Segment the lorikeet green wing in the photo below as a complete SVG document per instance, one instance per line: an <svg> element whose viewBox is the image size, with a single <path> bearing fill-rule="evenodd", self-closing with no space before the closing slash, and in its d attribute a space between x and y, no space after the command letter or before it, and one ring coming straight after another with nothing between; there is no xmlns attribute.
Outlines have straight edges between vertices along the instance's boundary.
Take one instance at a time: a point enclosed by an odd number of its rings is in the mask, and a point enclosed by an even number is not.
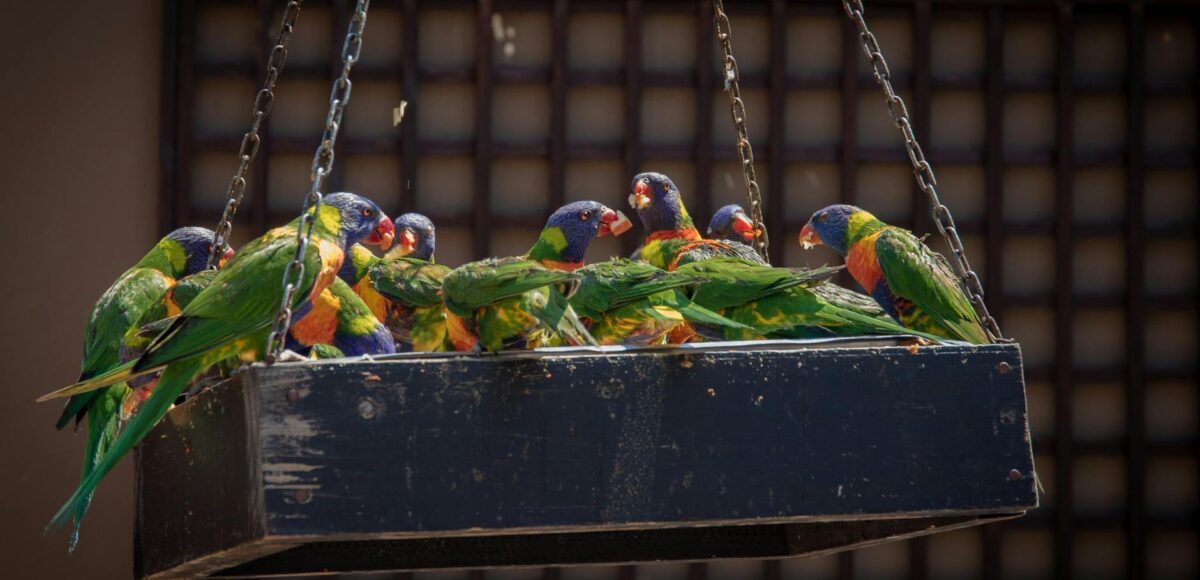
<svg viewBox="0 0 1200 580"><path fill-rule="evenodd" d="M456 350L448 335L448 323L445 306L442 300L442 281L452 269L420 259L407 257L388 257L374 265L369 272L371 286L389 303L386 324L398 343L416 352L438 352Z"/></svg>
<svg viewBox="0 0 1200 580"><path fill-rule="evenodd" d="M548 268L535 261L521 257L484 260L466 264L450 272L443 280L443 297L450 312L462 318L475 320L476 332L484 348L494 351L513 344L541 344L546 334L565 330L572 334L578 334L576 324L569 320L567 327L559 324L568 311L574 316L565 298L573 293L578 283L578 276L572 273Z"/></svg>
<svg viewBox="0 0 1200 580"><path fill-rule="evenodd" d="M698 286L691 297L696 303L715 311L744 304L770 296L799 285L813 285L827 279L841 268L823 267L808 270L775 268L735 258L712 258L682 266L676 271L707 279L708 283Z"/></svg>
<svg viewBox="0 0 1200 580"><path fill-rule="evenodd" d="M618 258L588 266L576 271L582 278L580 288L570 299L570 303L581 316L591 322L590 330L600 344L656 344L673 330L689 321L718 326L742 326L692 302L679 290L705 282L702 278L681 273L668 272L645 263Z"/></svg>
<svg viewBox="0 0 1200 580"><path fill-rule="evenodd" d="M907 327L929 333L979 344L987 343L988 339L976 316L975 312L953 272L942 256L931 250L910 232L897 228L889 228L879 233L875 243L875 251L883 276L894 295L912 303L916 309L900 307L900 321Z"/></svg>

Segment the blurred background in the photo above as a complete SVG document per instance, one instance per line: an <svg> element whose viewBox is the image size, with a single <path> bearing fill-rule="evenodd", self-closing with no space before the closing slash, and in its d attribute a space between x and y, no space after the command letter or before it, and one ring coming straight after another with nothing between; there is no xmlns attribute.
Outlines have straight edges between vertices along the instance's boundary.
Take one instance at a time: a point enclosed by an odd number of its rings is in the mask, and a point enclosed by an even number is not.
<svg viewBox="0 0 1200 580"><path fill-rule="evenodd" d="M783 561L414 575L418 578L1196 578L1198 538L1197 253L1196 225L1200 175L1199 13L1188 1L865 0L867 12L938 177L943 200L953 209L1000 326L1023 346L1037 468L1046 488L1042 508L1019 520L823 558ZM133 488L129 461L101 487L76 554L66 556L66 534L43 539L40 529L75 485L83 437L51 429L59 407L31 403L37 394L75 379L83 325L93 300L161 234L179 225L215 225L283 1L132 1L69 6L9 1L0 28L5 89L0 95L9 135L0 146L0 170L8 187L0 222L0 240L15 260L5 272L1 451L8 467L0 483L0 541L13 577L128 577L132 566ZM715 207L745 200L707 1L458 1L374 0L330 186L369 195L393 215L414 209L430 215L439 226L438 260L447 264L526 251L548 213L565 201L591 198L622 209L632 174L655 169L673 177L702 229ZM800 252L795 235L812 211L832 202L853 201L890 222L937 235L853 29L835 0L728 2L775 262L794 266L834 261L827 251ZM240 242L291 218L300 207L351 0L306 1L234 237ZM600 239L590 252L593 260L626 251L640 233L640 225L622 240ZM394 128L391 111L408 100L404 124Z"/></svg>

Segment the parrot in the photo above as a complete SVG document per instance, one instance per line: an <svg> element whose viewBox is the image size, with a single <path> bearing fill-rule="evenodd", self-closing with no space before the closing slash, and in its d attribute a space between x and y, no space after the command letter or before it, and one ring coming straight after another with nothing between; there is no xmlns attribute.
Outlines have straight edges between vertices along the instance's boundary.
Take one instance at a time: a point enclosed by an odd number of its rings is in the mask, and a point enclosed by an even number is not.
<svg viewBox="0 0 1200 580"><path fill-rule="evenodd" d="M494 352L506 347L532 347L555 344L562 339L574 344L596 344L567 301L579 284L579 276L573 273L584 265L584 252L596 236L619 235L631 227L628 218L594 201L580 201L565 205L550 216L537 241L525 256L484 260L466 264L451 271L443 280L443 299L450 313L463 318L476 341L471 350L485 349ZM472 342L469 337L454 337L455 344L464 346Z"/></svg>
<svg viewBox="0 0 1200 580"><path fill-rule="evenodd" d="M395 218L396 244L381 260L359 244L350 249L350 258L339 273L372 308L378 318L384 322L396 340L397 351L440 352L457 350L448 333L448 326L465 324L460 318L447 313L441 294L441 281L452 269L433 263L436 245L435 228L431 220L422 214L411 212ZM464 336L461 328L457 336Z"/></svg>
<svg viewBox="0 0 1200 580"><path fill-rule="evenodd" d="M729 204L719 209L712 217L707 232L709 238L721 240L733 244L750 244L753 240L756 232L753 222L739 204ZM870 297L830 282L811 286L811 290L836 305L879 319L890 319L883 309Z"/></svg>
<svg viewBox="0 0 1200 580"><path fill-rule="evenodd" d="M299 309L295 314L296 321L289 328L286 347L302 355L308 355L315 345L329 345L347 357L396 353L396 346L391 334L381 321L375 316L360 296L342 278L337 278L313 300ZM323 358L333 352L323 348Z"/></svg>
<svg viewBox="0 0 1200 580"><path fill-rule="evenodd" d="M102 459L95 465L47 526L47 534L59 528L93 492L103 477L153 428L191 381L213 365L235 355L245 360L260 360L265 353L266 342L285 292L280 282L297 249L297 231L304 224L312 223L311 239L303 258L304 267L290 306L294 311L319 294L335 280L347 247L362 240L388 249L394 236L394 225L374 202L355 194L342 192L325 195L323 202L287 225L274 229L249 243L229 260L206 289L200 292L149 345L139 358L41 397L38 401L90 392L103 387L160 371L161 375L151 395L119 433Z"/></svg>
<svg viewBox="0 0 1200 580"><path fill-rule="evenodd" d="M750 247L744 244L702 239L683 203L680 192L670 178L660 173L648 172L639 174L633 178L629 204L638 213L648 237L630 258L643 260L657 267L670 271L680 265L714 256L734 257L765 264L765 260Z"/></svg>
<svg viewBox="0 0 1200 580"><path fill-rule="evenodd" d="M186 227L175 230L162 239L131 268L121 275L98 300L90 313L86 329L83 359L79 380L87 380L119 366L122 343L126 334L176 283L177 279L205 269L215 233L210 230L198 227ZM107 452L121 425L120 410L132 391L126 383L120 382L103 389L70 397L55 427L61 429L74 419L76 426L87 416L88 426L81 479L86 479L97 463ZM79 527L92 499L90 494L80 500L74 515L75 524L69 543L69 551L73 551L78 541ZM233 253L229 249L222 261Z"/></svg>
<svg viewBox="0 0 1200 580"><path fill-rule="evenodd" d="M692 303L681 290L706 282L703 278L678 272L669 272L645 263L621 258L614 258L575 270L581 279L579 289L569 298L569 303L588 326L590 334L602 345L622 344L629 345L662 344L671 332L688 321L719 327L727 326L747 330L753 329L729 320L716 313Z"/></svg>
<svg viewBox="0 0 1200 580"><path fill-rule="evenodd" d="M739 204L729 204L719 209L712 217L706 232L708 238L732 243L749 244L755 239L756 229L754 223Z"/></svg>
<svg viewBox="0 0 1200 580"><path fill-rule="evenodd" d="M980 344L989 343L989 337L980 323L970 302L945 258L932 250L910 231L886 224L865 210L849 205L835 204L816 211L802 229L798 240L805 250L821 244L829 247L842 257L851 276L894 320L908 328L940 337Z"/></svg>
<svg viewBox="0 0 1200 580"><path fill-rule="evenodd" d="M432 262L436 244L436 233L432 221L422 214L410 212L400 216L394 220L395 234L395 246L385 254L385 259L407 257L427 262ZM370 270L379 264L381 259L360 244L352 246L338 276L346 281L365 302L380 321L388 320L388 301L373 287L369 274Z"/></svg>
<svg viewBox="0 0 1200 580"><path fill-rule="evenodd" d="M682 265L676 271L708 280L690 290L689 298L697 304L753 329L747 330L725 327L723 336L728 340L752 340L760 338L812 338L834 336L880 335L917 335L929 339L936 338L924 333L911 331L888 319L878 319L837 305L811 289L820 286L841 267L823 267L807 270L772 267L736 258L717 257Z"/></svg>

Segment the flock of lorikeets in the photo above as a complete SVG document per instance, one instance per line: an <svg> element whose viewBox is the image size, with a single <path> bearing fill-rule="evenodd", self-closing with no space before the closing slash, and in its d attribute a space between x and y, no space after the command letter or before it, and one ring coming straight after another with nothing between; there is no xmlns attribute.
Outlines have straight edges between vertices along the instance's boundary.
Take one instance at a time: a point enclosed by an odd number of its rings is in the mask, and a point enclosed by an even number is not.
<svg viewBox="0 0 1200 580"><path fill-rule="evenodd" d="M644 345L716 340L903 334L930 340L988 341L969 302L944 259L907 230L887 225L860 208L839 204L816 211L799 236L805 249L823 243L845 259L845 267L866 294L839 287L828 280L841 266L810 269L771 267L748 244L756 235L755 226L738 205L726 206L713 216L705 238L701 236L669 177L647 172L633 178L629 202L644 226L646 237L634 255L584 266L585 251L596 236L620 235L632 227L626 216L597 202L577 201L556 210L526 255L482 260L451 268L435 263L435 224L417 213L404 214L393 223L373 201L348 192L326 195L316 214L285 346L313 359L410 351L490 351L560 345ZM261 360L284 292L280 281L296 250L299 218L221 256L219 270L207 269L214 233L202 228L182 228L166 236L102 295L88 318L80 382L40 398L70 397L56 427L87 420L87 442L80 485L50 523L50 531L73 519L72 549L97 484L154 426L185 391L213 368L228 372L242 362ZM362 244L389 248L382 259Z"/></svg>

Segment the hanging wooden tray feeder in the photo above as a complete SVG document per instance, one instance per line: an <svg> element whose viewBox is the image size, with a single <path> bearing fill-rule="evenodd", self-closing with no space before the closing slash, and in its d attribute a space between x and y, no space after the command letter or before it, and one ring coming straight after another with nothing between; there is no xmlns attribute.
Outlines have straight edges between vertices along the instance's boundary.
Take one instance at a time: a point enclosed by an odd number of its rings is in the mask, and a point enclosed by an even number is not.
<svg viewBox="0 0 1200 580"><path fill-rule="evenodd" d="M143 445L138 460L137 569L140 577L241 576L743 558L772 558L824 553L1018 516L1037 505L1020 352L1016 345L909 347L894 340L835 340L705 344L667 349L574 349L478 356L399 355L388 359L256 365L173 410Z"/></svg>

